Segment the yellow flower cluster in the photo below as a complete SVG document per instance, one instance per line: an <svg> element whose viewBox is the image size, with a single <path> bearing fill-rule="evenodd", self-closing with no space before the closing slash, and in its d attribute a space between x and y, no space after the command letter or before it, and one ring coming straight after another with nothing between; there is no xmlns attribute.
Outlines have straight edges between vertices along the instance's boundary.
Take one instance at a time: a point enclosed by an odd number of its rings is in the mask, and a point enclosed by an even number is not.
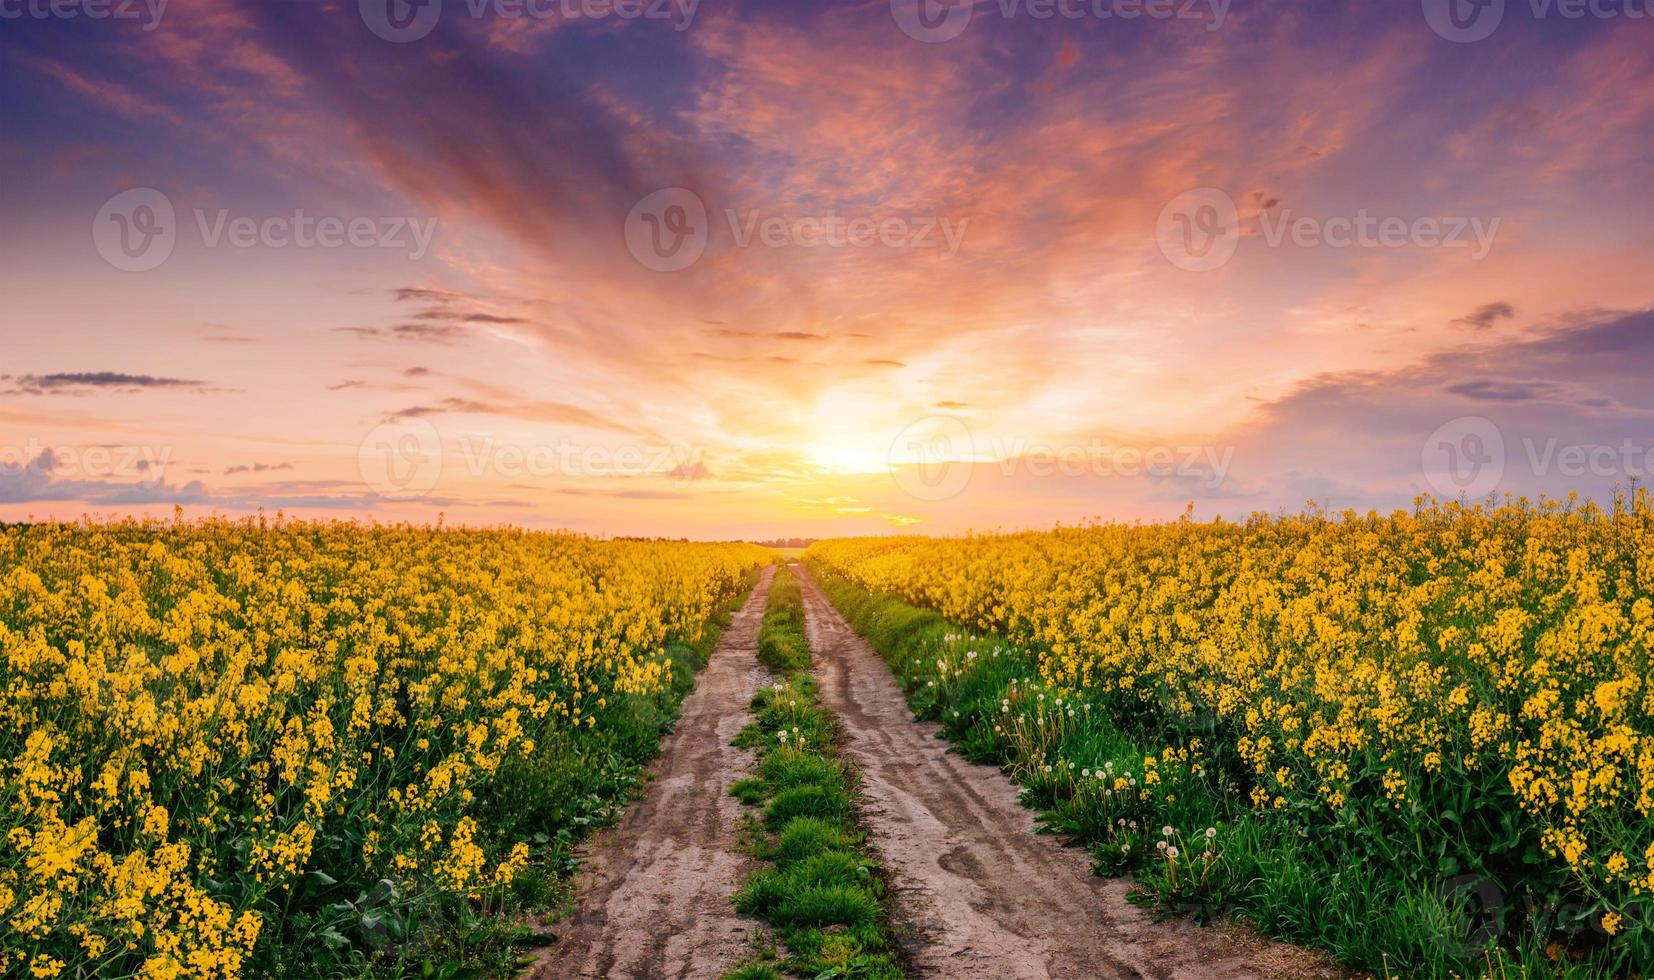
<svg viewBox="0 0 1654 980"><path fill-rule="evenodd" d="M597 540L563 534L259 520L0 527L0 974L231 977L241 975L271 913L302 874L342 874L319 860L360 862L370 874L465 896L508 881L529 857L522 844L492 855L467 808L504 762L535 753L535 739L588 738L612 700L656 694L672 680L666 642L697 637L709 617L770 554L757 546Z"/></svg>
<svg viewBox="0 0 1654 980"><path fill-rule="evenodd" d="M1449 823L1471 809L1508 811L1516 845L1557 866L1604 907L1648 909L1654 882L1654 510L1646 488L1606 509L1574 500L1475 506L1419 500L1411 512L1257 517L1243 523L1182 521L1150 526L1105 525L946 539L910 537L821 541L808 554L857 583L935 610L966 629L994 632L1037 651L1044 681L1127 713L1215 719L1253 775L1252 800L1266 808L1297 802L1340 809L1356 800Z"/></svg>

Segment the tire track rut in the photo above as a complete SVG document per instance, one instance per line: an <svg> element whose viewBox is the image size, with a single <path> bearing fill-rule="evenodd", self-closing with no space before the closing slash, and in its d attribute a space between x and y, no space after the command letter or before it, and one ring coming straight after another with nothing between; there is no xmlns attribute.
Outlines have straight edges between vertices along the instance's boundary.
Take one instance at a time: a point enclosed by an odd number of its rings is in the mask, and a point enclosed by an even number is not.
<svg viewBox="0 0 1654 980"><path fill-rule="evenodd" d="M652 770L654 776L643 797L614 828L595 837L581 851L592 883L579 893L576 913L552 928L560 936L556 945L540 951L532 976L538 980L573 978L635 978L639 980L714 978L736 966L749 950L746 934L761 927L757 920L736 914L730 900L751 868L752 859L738 850L743 807L727 790L746 773L754 754L729 744L746 722L749 701L768 675L755 659L756 638L774 570L769 567L715 646Z"/></svg>
<svg viewBox="0 0 1654 980"><path fill-rule="evenodd" d="M917 976L1001 980L1144 977L1160 980L1339 976L1339 972L1314 953L1266 941L1234 927L1199 927L1185 920L1154 921L1153 914L1126 901L1130 882L1093 876L1086 852L1035 832L1034 815L1019 803L1017 790L1000 771L947 753L936 725L914 721L898 684L887 665L847 623L802 566L793 566L804 586L807 630L824 704L837 715L844 731L843 752L862 777L863 818L891 881L894 915L905 953Z"/></svg>

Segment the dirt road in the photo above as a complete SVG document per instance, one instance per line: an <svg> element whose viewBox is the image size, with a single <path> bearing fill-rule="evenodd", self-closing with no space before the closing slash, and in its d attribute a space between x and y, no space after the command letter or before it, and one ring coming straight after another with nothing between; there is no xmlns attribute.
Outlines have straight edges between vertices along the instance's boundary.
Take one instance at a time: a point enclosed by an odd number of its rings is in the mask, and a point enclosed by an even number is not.
<svg viewBox="0 0 1654 980"><path fill-rule="evenodd" d="M728 793L730 785L745 775L753 754L729 744L747 721L750 698L767 676L754 657L755 641L774 569L768 569L716 646L656 764L644 797L615 828L598 836L584 849L587 873L596 881L578 896L578 913L553 927L560 941L543 952L533 975L538 980L574 978L714 978L737 965L748 950L745 935L760 923L735 913L730 900L749 870L750 858L737 851L742 805Z"/></svg>
<svg viewBox="0 0 1654 980"><path fill-rule="evenodd" d="M863 817L888 872L896 922L915 975L965 980L972 978L1222 978L1338 976L1312 954L1221 927L1203 928L1178 919L1155 923L1150 913L1126 902L1129 883L1092 875L1086 852L1034 834L1034 815L1019 804L1015 788L1001 772L947 753L934 725L914 722L897 683L884 661L856 634L800 566L794 566L804 584L808 636L825 706L837 714L845 732L844 755L862 773Z"/></svg>

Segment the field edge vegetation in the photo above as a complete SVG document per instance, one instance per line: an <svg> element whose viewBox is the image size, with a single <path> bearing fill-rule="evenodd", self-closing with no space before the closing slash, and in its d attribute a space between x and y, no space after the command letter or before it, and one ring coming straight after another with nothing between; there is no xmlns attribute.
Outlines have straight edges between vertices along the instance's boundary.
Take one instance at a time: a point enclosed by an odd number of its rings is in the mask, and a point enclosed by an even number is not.
<svg viewBox="0 0 1654 980"><path fill-rule="evenodd" d="M1256 804L1250 775L1217 740L1222 734L1210 715L1175 733L1118 715L1092 691L1053 683L1042 674L1039 654L992 633L973 633L935 611L854 581L823 554L831 542L815 547L805 561L832 603L892 667L917 717L941 723L942 733L965 757L1002 767L1022 789L1023 802L1040 813L1044 826L1089 849L1097 874L1134 877L1137 901L1201 920L1224 917L1248 922L1267 935L1326 950L1345 965L1381 976L1444 975L1605 977L1648 968L1626 946L1610 953L1600 923L1541 921L1526 929L1474 887L1482 880L1466 873L1443 887L1435 871L1452 851L1446 841L1386 840L1387 826L1366 824L1349 814L1331 823L1281 799ZM1413 848L1416 874L1396 874L1373 854L1389 849L1388 862L1405 866Z"/></svg>
<svg viewBox="0 0 1654 980"><path fill-rule="evenodd" d="M771 555L756 546L596 540L568 534L280 520L8 526L0 540L0 948L0 974L139 976L512 976L539 914L566 907L574 845L631 800L717 637Z"/></svg>

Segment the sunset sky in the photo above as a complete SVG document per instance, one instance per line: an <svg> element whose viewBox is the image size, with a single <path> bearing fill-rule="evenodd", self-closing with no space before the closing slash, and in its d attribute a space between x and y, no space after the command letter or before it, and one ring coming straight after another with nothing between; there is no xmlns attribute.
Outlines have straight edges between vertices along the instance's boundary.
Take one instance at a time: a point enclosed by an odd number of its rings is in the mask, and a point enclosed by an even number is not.
<svg viewBox="0 0 1654 980"><path fill-rule="evenodd" d="M1608 493L1654 466L1654 19L1641 1L1602 2L1575 18L1551 3L1508 0L1494 26L1436 17L1435 2L1157 3L999 0L924 12L901 0L779 2L406 0L89 0L57 15L43 0L0 0L0 519L220 512L516 524L600 533L765 537L1001 528L1294 509L1407 506L1417 493ZM327 248L320 222L358 233Z"/></svg>

